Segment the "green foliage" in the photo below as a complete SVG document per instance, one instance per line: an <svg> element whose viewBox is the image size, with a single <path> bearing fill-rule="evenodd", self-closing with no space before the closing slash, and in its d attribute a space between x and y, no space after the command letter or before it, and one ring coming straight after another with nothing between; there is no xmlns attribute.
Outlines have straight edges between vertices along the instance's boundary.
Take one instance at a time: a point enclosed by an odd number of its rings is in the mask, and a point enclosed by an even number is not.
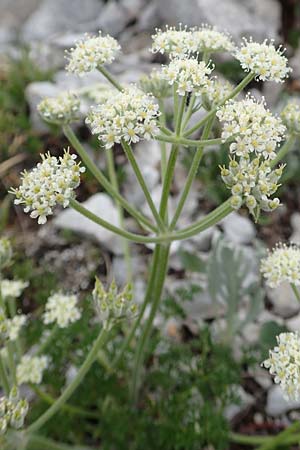
<svg viewBox="0 0 300 450"><path fill-rule="evenodd" d="M270 321L263 324L261 330L260 329L259 344L261 349L262 359L268 358L269 350L273 348L277 345L276 336L283 332L288 332L287 326L281 325L274 321Z"/></svg>
<svg viewBox="0 0 300 450"><path fill-rule="evenodd" d="M0 80L0 133L1 137L0 144L0 161L7 159L9 155L17 149L20 149L31 152L35 152L41 148L41 142L31 129L25 95L25 89L28 84L34 81L41 81L50 79L51 73L40 69L29 58L28 52L24 50L21 56L18 60L12 60L8 59L7 64L3 66L3 73Z"/></svg>

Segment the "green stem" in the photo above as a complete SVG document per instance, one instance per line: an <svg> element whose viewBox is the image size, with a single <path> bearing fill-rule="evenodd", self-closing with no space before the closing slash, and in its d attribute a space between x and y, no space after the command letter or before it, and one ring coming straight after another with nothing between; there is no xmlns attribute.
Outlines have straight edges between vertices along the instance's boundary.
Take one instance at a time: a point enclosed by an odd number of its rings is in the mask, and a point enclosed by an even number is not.
<svg viewBox="0 0 300 450"><path fill-rule="evenodd" d="M0 379L1 385L4 390L5 394L8 395L10 390L9 382L8 379L5 366L3 360L2 356L0 354Z"/></svg>
<svg viewBox="0 0 300 450"><path fill-rule="evenodd" d="M240 93L253 79L254 77L256 75L250 72L236 87L218 106L214 108L202 119L198 122L191 128L188 130L182 135L187 136L188 136L199 129L199 128L207 122L209 118L213 116L217 111L219 107L224 105L226 102Z"/></svg>
<svg viewBox="0 0 300 450"><path fill-rule="evenodd" d="M136 219L139 223L143 225L146 230L150 230L156 232L157 230L150 220L148 219L131 205L121 196L119 192L115 190L111 184L94 163L90 158L82 145L78 139L69 125L65 125L63 128L63 131L70 143L78 153L84 164L87 168L94 176L96 179L103 187L113 198L117 199L124 209Z"/></svg>
<svg viewBox="0 0 300 450"><path fill-rule="evenodd" d="M186 112L183 122L182 128L184 131L189 121L191 116L192 116L194 105L196 100L196 96L193 94L192 93L190 100L189 105Z"/></svg>
<svg viewBox="0 0 300 450"><path fill-rule="evenodd" d="M224 140L220 138L219 138L207 140L200 141L202 140L193 140L180 137L170 136L159 135L155 136L155 140L171 143L184 145L182 146L197 146L195 147L203 146L216 145L220 144L225 141Z"/></svg>
<svg viewBox="0 0 300 450"><path fill-rule="evenodd" d="M92 418L96 419L99 418L99 414L95 412L96 413L88 411L73 405L63 404L65 405L62 405L61 409L72 414L84 417ZM44 392L35 385L31 385L31 389L33 389L40 398L42 400L47 403L47 404L52 405L55 403L56 399Z"/></svg>
<svg viewBox="0 0 300 450"><path fill-rule="evenodd" d="M166 152L167 150L165 142L161 142L160 144L161 152L161 177L162 183L163 183L165 176L167 164L167 156ZM160 128L165 127L166 123L166 118L165 113L163 100L160 99L159 102L160 115L159 118Z"/></svg>
<svg viewBox="0 0 300 450"><path fill-rule="evenodd" d="M182 98L180 104L180 105L176 119L176 124L175 131L176 137L178 137L180 136L182 121L183 116L185 108L186 102L186 93Z"/></svg>
<svg viewBox="0 0 300 450"><path fill-rule="evenodd" d="M168 200L170 192L177 158L179 149L178 146L173 145L171 151L168 161L168 167L167 165L166 175L164 180L161 200L160 205L160 216L166 221L167 221L168 215Z"/></svg>
<svg viewBox="0 0 300 450"><path fill-rule="evenodd" d="M253 445L253 446L262 444L266 442L267 440L272 439L268 436L246 435L238 433L230 433L229 437L231 441L236 443L248 445Z"/></svg>
<svg viewBox="0 0 300 450"><path fill-rule="evenodd" d="M114 188L117 192L120 192L115 167L112 149L106 150L108 171L111 183ZM122 240L123 246L124 256L126 264L128 281L132 281L132 264L130 250L129 242L125 239ZM124 214L123 209L119 201L116 201L117 211L118 209L119 223L120 227L124 229Z"/></svg>
<svg viewBox="0 0 300 450"><path fill-rule="evenodd" d="M132 167L136 177L145 196L146 200L160 230L163 231L165 230L165 226L161 218L158 213L144 179L133 153L130 145L126 141L122 140L121 144L126 155Z"/></svg>
<svg viewBox="0 0 300 450"><path fill-rule="evenodd" d="M289 151L294 145L296 140L296 136L293 134L291 134L284 144L280 149L275 159L271 161L270 165L272 166L270 167L275 167L286 155Z"/></svg>
<svg viewBox="0 0 300 450"><path fill-rule="evenodd" d="M56 336L59 330L59 329L58 325L55 325L51 330L48 335L42 343L38 349L36 354L39 355L43 354L53 340Z"/></svg>
<svg viewBox="0 0 300 450"><path fill-rule="evenodd" d="M298 301L300 302L300 293L298 289L294 283L291 283L291 286L294 293Z"/></svg>
<svg viewBox="0 0 300 450"><path fill-rule="evenodd" d="M129 346L134 336L136 331L139 326L144 315L145 310L149 302L150 298L152 294L152 290L156 272L157 265L159 260L160 246L156 245L153 255L150 273L144 300L138 316L126 337L119 352L117 356L112 363L112 367L116 367L119 363L123 356L126 350Z"/></svg>
<svg viewBox="0 0 300 450"><path fill-rule="evenodd" d="M171 232L175 227L182 211L189 193L194 179L197 173L200 162L202 158L204 147L206 140L209 135L211 130L214 117L212 117L207 123L204 129L202 138L203 136L202 146L198 148L194 156L187 178L186 182L178 203L174 216L170 225Z"/></svg>
<svg viewBox="0 0 300 450"><path fill-rule="evenodd" d="M144 355L151 332L154 319L160 303L165 279L167 274L170 245L161 246L158 264L154 267L155 272L150 289L152 292L151 297L152 301L150 313L140 336L135 357L133 374L132 395L133 400L136 401L141 379L141 371L145 355Z"/></svg>
<svg viewBox="0 0 300 450"><path fill-rule="evenodd" d="M98 69L102 74L117 90L122 91L124 90L122 86L119 83L112 75L109 71L106 70L103 66L99 66Z"/></svg>
<svg viewBox="0 0 300 450"><path fill-rule="evenodd" d="M86 217L101 226L102 226L119 235L134 242L143 243L163 243L186 239L200 233L210 227L217 223L233 211L230 205L230 198L220 206L200 220L183 229L173 233L167 233L156 236L143 236L125 231L118 228L105 221L88 210L75 200L71 198L70 203L71 207Z"/></svg>
<svg viewBox="0 0 300 450"><path fill-rule="evenodd" d="M178 95L176 91L177 91L177 83L174 83L173 88L173 93L174 111L174 129L176 129L177 120L178 114L179 104L178 100Z"/></svg>
<svg viewBox="0 0 300 450"><path fill-rule="evenodd" d="M14 358L15 350L12 342L10 341L9 341L6 346L6 348L8 356L8 362L11 385L11 387L16 386L17 384L16 371L16 367Z"/></svg>
<svg viewBox="0 0 300 450"><path fill-rule="evenodd" d="M92 347L85 360L79 369L76 375L70 383L65 389L61 395L49 409L32 424L28 427L27 432L30 433L36 432L38 430L56 414L67 401L71 396L80 384L92 366L97 357L98 352L101 347L105 342L108 336L108 328L103 327Z"/></svg>
<svg viewBox="0 0 300 450"><path fill-rule="evenodd" d="M277 435L273 437L268 441L262 444L257 450L272 450L278 448L279 448L283 445L295 443L299 443L300 442L300 438L299 434L293 435L295 432L300 430L300 422L296 421L286 429Z"/></svg>

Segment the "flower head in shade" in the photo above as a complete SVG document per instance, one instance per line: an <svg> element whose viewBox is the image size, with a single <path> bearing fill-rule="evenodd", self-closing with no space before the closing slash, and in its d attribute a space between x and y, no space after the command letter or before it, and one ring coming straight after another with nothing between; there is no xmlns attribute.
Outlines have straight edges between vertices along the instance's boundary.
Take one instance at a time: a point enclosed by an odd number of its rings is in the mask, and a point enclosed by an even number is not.
<svg viewBox="0 0 300 450"><path fill-rule="evenodd" d="M211 77L213 78L207 80L207 83L203 91L202 97L204 104L208 102L208 110L212 106L216 106L225 101L226 97L232 92L233 88L232 84L226 80L220 80L215 77Z"/></svg>
<svg viewBox="0 0 300 450"><path fill-rule="evenodd" d="M269 369L271 375L273 375L275 383L280 385L286 398L290 400L299 400L300 396L300 338L299 333L288 332L286 333L281 333L277 338L277 345L274 349L269 351L269 358L265 360L262 364L265 368Z"/></svg>
<svg viewBox="0 0 300 450"><path fill-rule="evenodd" d="M203 61L199 62L196 58L188 58L184 59L175 59L162 69L162 76L171 86L175 84L177 93L181 96L183 96L187 93L193 92L194 94L199 96L207 85L208 75L210 75L213 69Z"/></svg>
<svg viewBox="0 0 300 450"><path fill-rule="evenodd" d="M260 156L251 160L249 156L245 158L231 159L228 168L221 166L221 176L226 186L230 189L232 194L231 205L234 209L238 209L245 203L250 213L257 219L261 210L269 212L275 210L280 204L279 198L271 198L279 186L278 182L282 174L284 165L274 170L271 169L269 162L264 160Z"/></svg>
<svg viewBox="0 0 300 450"><path fill-rule="evenodd" d="M170 86L168 82L164 77L162 71L157 69L153 69L149 75L142 75L139 81L139 84L142 90L146 93L151 93L154 97L159 98L165 98L171 96L171 90Z"/></svg>
<svg viewBox="0 0 300 450"><path fill-rule="evenodd" d="M7 318L3 310L0 307L0 340L3 344L8 341L16 341L19 336L22 327L26 324L27 318L26 316L22 314L16 315L12 318Z"/></svg>
<svg viewBox="0 0 300 450"><path fill-rule="evenodd" d="M53 210L56 205L62 205L65 209L69 204L70 200L74 195L74 190L80 183L80 174L85 171L85 168L80 166L80 163L76 163L76 155L72 154L67 150L64 155L58 158L49 154L41 155L42 162L29 172L25 171L22 174L22 183L19 188L10 190L16 197L14 203L24 205L24 212L30 212L30 217L38 219L38 224L45 224L48 216L53 214Z"/></svg>
<svg viewBox="0 0 300 450"><path fill-rule="evenodd" d="M43 320L45 324L53 323L57 323L60 328L66 328L70 324L80 319L81 315L80 309L77 307L78 299L75 295L65 295L59 292L50 296L47 301L44 315Z"/></svg>
<svg viewBox="0 0 300 450"><path fill-rule="evenodd" d="M24 355L21 359L19 364L17 366L17 379L18 385L25 384L25 383L40 384L42 380L44 370L48 367L49 363L49 358L44 355L40 356L36 356Z"/></svg>
<svg viewBox="0 0 300 450"><path fill-rule="evenodd" d="M20 297L23 291L30 284L26 281L20 280L13 280L4 279L0 280L0 286L1 294L3 298L10 298L8 297L16 298Z"/></svg>
<svg viewBox="0 0 300 450"><path fill-rule="evenodd" d="M281 283L286 282L300 286L300 248L294 244L288 245L280 243L270 252L266 258L262 259L261 266L261 271L269 287L274 288L278 287Z"/></svg>
<svg viewBox="0 0 300 450"><path fill-rule="evenodd" d="M252 72L259 80L268 81L283 82L292 70L288 66L288 59L283 55L284 51L280 48L276 49L272 41L265 40L264 42L260 44L252 41L252 39L248 40L244 39L241 47L235 51L235 56L240 62L243 69L248 72Z"/></svg>
<svg viewBox="0 0 300 450"><path fill-rule="evenodd" d="M280 118L276 117L267 109L263 98L259 103L252 97L248 95L245 99L241 101L229 100L218 110L217 115L218 119L223 123L222 138L225 140L234 136L234 141L230 146L230 152L238 156L245 157L252 153L258 156L262 155L266 159L274 159L276 156L276 148L283 139L285 131L285 127Z"/></svg>
<svg viewBox="0 0 300 450"><path fill-rule="evenodd" d="M7 267L10 263L12 259L13 252L11 244L9 240L5 238L1 238L0 241L0 270L5 267Z"/></svg>
<svg viewBox="0 0 300 450"><path fill-rule="evenodd" d="M296 133L300 133L300 104L298 103L289 103L283 110L281 113L281 117L283 122L288 129L292 132Z"/></svg>
<svg viewBox="0 0 300 450"><path fill-rule="evenodd" d="M125 316L130 316L136 313L137 309L137 305L133 302L132 287L130 284L126 285L123 291L119 292L116 285L114 281L113 281L108 289L109 290L105 290L100 280L96 276L95 286L93 292L93 299L96 312L99 319L102 323L107 324L110 319L117 319L121 318Z"/></svg>
<svg viewBox="0 0 300 450"><path fill-rule="evenodd" d="M152 36L153 42L151 50L154 53L168 54L172 58L181 58L187 55L206 52L210 53L233 50L233 44L229 35L224 32L219 32L216 28L206 25L199 27L188 28L180 24L178 29L166 26L166 30L156 29L156 34Z"/></svg>
<svg viewBox="0 0 300 450"><path fill-rule="evenodd" d="M99 140L103 142L105 148L109 148L113 147L115 143L120 143L122 139L129 143L135 143L143 139L149 140L159 132L157 121L159 113L159 108L151 95L145 94L135 86L130 86L129 88L112 96L105 102L92 109L85 122L90 126L92 133L99 135Z"/></svg>
<svg viewBox="0 0 300 450"><path fill-rule="evenodd" d="M13 387L8 397L5 396L0 398L0 435L5 433L9 427L20 429L24 425L24 421L28 411L29 406L26 399L21 399L17 388Z"/></svg>
<svg viewBox="0 0 300 450"><path fill-rule="evenodd" d="M37 108L43 119L48 122L58 124L62 124L69 123L77 119L79 111L80 106L80 102L76 95L70 92L64 92L56 97L48 97L43 99L39 104Z"/></svg>
<svg viewBox="0 0 300 450"><path fill-rule="evenodd" d="M85 35L85 38L77 42L74 48L71 49L67 54L68 63L66 67L67 71L77 74L81 76L88 72L96 69L105 64L110 64L115 60L116 56L120 50L120 46L114 38L108 35L103 37L100 31L98 36L93 36Z"/></svg>

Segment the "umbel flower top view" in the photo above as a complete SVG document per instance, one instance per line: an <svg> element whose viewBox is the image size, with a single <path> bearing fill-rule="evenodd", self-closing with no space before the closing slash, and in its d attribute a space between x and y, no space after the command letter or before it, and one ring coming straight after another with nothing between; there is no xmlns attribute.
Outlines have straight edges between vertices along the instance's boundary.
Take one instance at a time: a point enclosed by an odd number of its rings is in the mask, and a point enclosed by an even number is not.
<svg viewBox="0 0 300 450"><path fill-rule="evenodd" d="M267 253L259 242L250 255L222 238L221 227L226 224L238 243L240 235L229 218L236 216L251 228L270 223L272 215L287 208L281 198L285 182L290 179L289 157L297 144L300 131L300 108L297 102L284 102L275 114L258 91L265 81L273 90L292 74L284 49L271 40L256 43L251 37L235 43L228 33L206 25L191 28L180 25L154 30L150 51L157 63L152 71L133 83L120 81L109 68L122 56L122 47L116 39L99 31L96 35L86 35L66 51L66 72L81 79L98 72L99 82L87 87L62 91L56 96L43 98L36 109L53 135L35 167L28 166L8 189L18 215L26 214L38 224L36 228L50 246L53 238L48 227L58 214L70 214L74 221L84 218L87 229L99 227L99 234L118 237L118 254L123 255L121 266L97 254L106 265L107 278L92 265L92 287L88 283L79 291L72 291L65 282L57 284L41 272L37 281L32 275L31 255L21 265L15 243L4 236L0 241L0 386L0 446L2 450L67 449L139 450L144 449L184 450L257 448L261 450L300 448L299 414L271 424L263 413L265 386L276 391L281 403L300 405L300 323L294 320L291 327L273 321L268 298L278 292L278 309L283 302L298 311L300 299L300 249L296 244L273 241ZM117 220L110 220L85 201L87 194L105 191L117 213ZM259 404L252 425L236 428L231 418L249 398L244 418ZM41 267L64 274L69 270L68 258L59 269L56 259L61 252L53 250L51 259L42 259ZM192 254L208 233L214 233L211 252L203 258ZM235 84L219 74L218 64L233 64L240 80ZM153 174L144 170L142 157L157 158L158 176L153 190ZM73 283L87 267L80 259L73 274ZM34 309L28 306L29 288L37 298ZM157 143L158 155L152 155L145 141ZM60 134L63 143L59 151L51 146ZM208 180L213 201L207 200L204 180ZM136 253L143 254L144 268L136 264ZM259 322L264 305L269 305L264 312L267 324ZM83 245L84 237L79 234L74 241ZM75 239L66 232L60 239ZM129 167L129 178L124 175L124 166ZM189 205L198 200L192 214ZM207 288L211 303L202 293ZM168 276L175 274L172 283L167 283ZM182 262L184 270L177 266L174 260ZM94 148L86 144L87 135Z"/></svg>

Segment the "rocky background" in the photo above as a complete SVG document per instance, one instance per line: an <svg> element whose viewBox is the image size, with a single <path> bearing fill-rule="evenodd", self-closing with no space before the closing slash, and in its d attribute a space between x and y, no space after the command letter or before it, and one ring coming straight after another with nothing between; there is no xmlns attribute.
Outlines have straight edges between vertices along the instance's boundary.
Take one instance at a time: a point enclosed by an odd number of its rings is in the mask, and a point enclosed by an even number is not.
<svg viewBox="0 0 300 450"><path fill-rule="evenodd" d="M52 81L33 82L26 87L26 95L32 126L36 133L48 133L48 127L37 117L36 106L42 97L54 95L61 90L83 87L101 81L98 74L92 74L81 79L64 72L64 49L69 47L86 32L93 33L100 29L116 37L120 42L124 52L120 59L112 65L112 70L123 81L137 81L142 72L149 72L154 61L153 56L148 50L154 28L165 24L174 25L180 22L187 25L212 24L229 31L237 42L244 36L252 36L254 40L272 39L285 42L293 71L292 79L285 88L287 95L300 91L300 50L289 44L290 31L300 29L297 17L297 1L258 0L123 0L0 0L0 53L2 62L8 56L17 59L23 46L29 49L31 59L42 69L53 71ZM294 195L286 194L287 204L274 214L273 222L268 226L257 228L247 216L234 213L224 220L222 224L188 241L173 246L167 289L172 293L189 282L203 287L187 313L197 321L213 321L217 334L224 325L224 302L220 297L217 309L209 290L207 278L202 272L186 267L183 256L192 253L201 261L207 261L214 244L221 235L236 248L240 249L249 268L250 281L259 282L257 247L274 244L278 239L289 239L300 244L300 214L297 210L299 189L296 184ZM101 263L109 271L114 273L118 283L124 283L124 261L119 238L80 217L73 211L67 210L58 214L56 218L45 227L35 230L22 216L21 239L28 257L39 258L40 263L61 274L65 289L84 289L88 287L90 274L100 266L93 256L95 241L101 250ZM229 410L228 415L233 421L251 411L257 424L264 420L260 409L263 402L266 415L284 424L288 420L286 414L293 410L293 418L299 417L300 403L294 404L283 399L279 388L273 385L267 373L258 367L253 376L256 389L241 389L241 408ZM233 344L237 353L246 344L255 346L260 335L262 324L272 321L293 331L300 329L300 309L288 286L267 293L266 305L252 322L244 328ZM158 198L160 188L158 164L160 156L158 143L139 143L135 148L136 155L154 197ZM112 223L118 222L116 209L112 201L105 193L90 193L82 195L88 208ZM133 246L137 298L142 298L147 270L145 255L151 250ZM122 164L127 177L125 195L140 208L145 208L142 197L136 187L133 175L118 154L116 161ZM266 83L263 88L257 87L256 92L265 96L271 108L277 111L282 100L282 86ZM204 202L204 195L196 184L185 210L185 222L199 215L199 203ZM89 239L69 247L64 237L57 234L57 229L70 230ZM173 191L173 201L175 206L185 174L184 167L179 167ZM163 325L166 333L176 334L182 324L171 322ZM237 313L242 318L247 312L247 299L241 298ZM192 318L187 325L193 329ZM98 163L103 166L101 156Z"/></svg>

